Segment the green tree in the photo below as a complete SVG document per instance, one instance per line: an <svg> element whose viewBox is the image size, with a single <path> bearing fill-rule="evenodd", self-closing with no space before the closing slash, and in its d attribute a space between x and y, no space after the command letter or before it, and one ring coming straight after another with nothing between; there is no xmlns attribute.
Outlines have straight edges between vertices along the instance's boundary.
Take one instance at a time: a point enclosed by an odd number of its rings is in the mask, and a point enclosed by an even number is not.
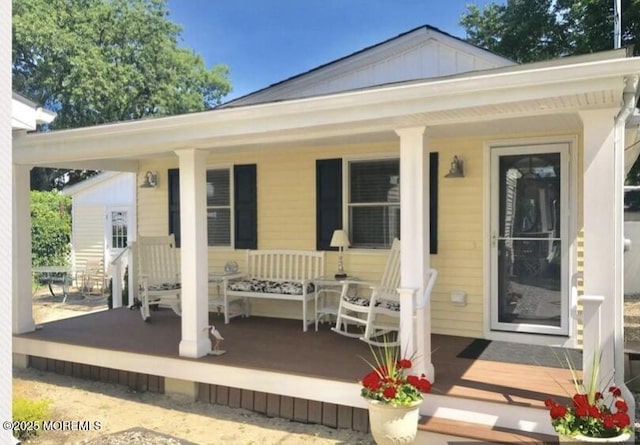
<svg viewBox="0 0 640 445"><path fill-rule="evenodd" d="M170 21L166 0L13 0L12 82L15 90L59 114L50 128L73 128L148 117L172 115L204 110L215 107L231 89L228 66L218 65L208 69L202 58L191 50L178 45L182 27ZM58 186L51 180L62 172L54 171L42 174L48 189ZM83 177L84 172L71 172L71 182L76 176Z"/></svg>
<svg viewBox="0 0 640 445"><path fill-rule="evenodd" d="M69 196L62 195L56 191L47 192L31 191L32 249L32 262L33 266L54 265L68 265L69 248L71 229L71 200Z"/></svg>
<svg viewBox="0 0 640 445"><path fill-rule="evenodd" d="M463 14L460 23L466 31L469 42L521 63L546 60L563 56L585 54L612 49L614 28L614 0L507 0L504 4L490 3L481 9L474 5L467 5L467 12ZM640 0L621 0L621 38L623 47L633 48L635 55L640 55ZM640 184L640 160L634 164L626 178L628 184Z"/></svg>
<svg viewBox="0 0 640 445"><path fill-rule="evenodd" d="M613 0L507 0L505 4L491 3L481 8L474 5L467 6L467 12L463 14L460 23L466 31L468 41L496 53L521 63L551 59L562 56L584 54L611 49L613 48ZM629 47L635 45L635 53L640 55L640 49L637 44L640 39L640 0L621 0L622 45Z"/></svg>

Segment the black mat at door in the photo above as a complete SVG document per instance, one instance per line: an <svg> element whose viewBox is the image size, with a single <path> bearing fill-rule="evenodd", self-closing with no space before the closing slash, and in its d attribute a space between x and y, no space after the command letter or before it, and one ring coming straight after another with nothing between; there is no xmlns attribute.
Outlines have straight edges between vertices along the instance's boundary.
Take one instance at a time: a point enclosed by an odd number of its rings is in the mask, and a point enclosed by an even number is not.
<svg viewBox="0 0 640 445"><path fill-rule="evenodd" d="M492 341L484 339L475 339L456 356L459 358L488 360L502 362L553 367L568 368L566 357L568 357L575 369L582 369L582 354L579 350L556 347L534 345L497 341Z"/></svg>

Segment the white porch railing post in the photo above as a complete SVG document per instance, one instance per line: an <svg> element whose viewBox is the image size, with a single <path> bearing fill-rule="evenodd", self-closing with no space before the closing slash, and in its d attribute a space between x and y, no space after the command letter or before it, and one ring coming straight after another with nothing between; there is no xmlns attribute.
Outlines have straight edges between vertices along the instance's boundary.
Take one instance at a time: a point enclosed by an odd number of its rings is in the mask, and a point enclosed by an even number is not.
<svg viewBox="0 0 640 445"><path fill-rule="evenodd" d="M123 279L123 273L122 260L125 258L130 259L130 254L131 246L128 246L115 257L111 263L112 269L111 291L112 297L112 308L117 308L122 307ZM129 260L127 264L131 264Z"/></svg>
<svg viewBox="0 0 640 445"><path fill-rule="evenodd" d="M134 303L135 299L139 298L138 291L139 293L138 273L138 269L137 246L135 241L129 243L129 274L128 272L129 277L128 302L130 307Z"/></svg>
<svg viewBox="0 0 640 445"><path fill-rule="evenodd" d="M583 307L583 361L582 365L584 382L590 382L593 371L594 354L602 352L602 336L601 307L604 300L604 296L583 296L579 299ZM601 362L599 373L600 377L605 377L613 375L613 366L606 362Z"/></svg>
<svg viewBox="0 0 640 445"><path fill-rule="evenodd" d="M120 258L112 262L113 270L111 283L112 303L112 308L118 308L122 306L122 270Z"/></svg>
<svg viewBox="0 0 640 445"><path fill-rule="evenodd" d="M401 357L404 358L412 357L416 353L416 349L414 341L415 336L414 331L413 314L415 289L411 288L398 288L400 304L400 327L399 334L401 353ZM414 357L414 370L416 367L417 361L420 357Z"/></svg>

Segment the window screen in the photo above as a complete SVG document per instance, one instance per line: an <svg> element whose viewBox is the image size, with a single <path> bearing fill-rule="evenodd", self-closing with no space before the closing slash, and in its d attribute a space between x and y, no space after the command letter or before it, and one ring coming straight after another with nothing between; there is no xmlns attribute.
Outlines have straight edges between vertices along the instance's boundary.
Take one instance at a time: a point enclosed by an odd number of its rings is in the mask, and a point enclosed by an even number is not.
<svg viewBox="0 0 640 445"><path fill-rule="evenodd" d="M348 200L349 230L352 246L358 248L390 248L393 239L400 236L400 201L399 178L399 159L385 159L382 160L353 161L349 163L349 196Z"/></svg>
<svg viewBox="0 0 640 445"><path fill-rule="evenodd" d="M230 187L230 171L226 169L207 170L207 222L208 246L231 246L231 210Z"/></svg>

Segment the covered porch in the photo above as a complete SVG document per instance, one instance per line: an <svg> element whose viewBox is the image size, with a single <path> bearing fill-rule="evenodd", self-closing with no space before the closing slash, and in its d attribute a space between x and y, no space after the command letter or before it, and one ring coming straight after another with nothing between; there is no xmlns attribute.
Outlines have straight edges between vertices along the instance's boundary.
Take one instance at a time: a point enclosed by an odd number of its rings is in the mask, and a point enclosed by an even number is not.
<svg viewBox="0 0 640 445"><path fill-rule="evenodd" d="M211 313L210 322L215 323L225 338L221 347L228 352L221 356L207 356L195 360L179 356L180 320L171 310L154 311L151 323L143 323L137 311L122 308L46 323L34 332L14 336L14 352L21 354L30 366L59 373L129 385L136 389L163 392L175 391L176 382L192 391L191 395L199 400L249 409L284 418L289 410L294 420L367 431L366 403L359 396L358 380L369 370L364 360L372 357L368 345L356 339L345 338L330 331L328 323L321 324L319 331L301 332L298 321L263 317L237 318L225 326L220 316ZM474 422L494 431L513 430L552 434L548 429L548 412L543 406L544 399L572 393L571 373L562 367L563 353L559 349L495 342L478 346L476 339L433 334L432 341L436 378L432 393L427 396L420 411L431 423L431 428L448 428L439 419Z"/></svg>
<svg viewBox="0 0 640 445"><path fill-rule="evenodd" d="M251 166L258 197L250 210L259 239L254 248L300 248L317 251L317 161L336 161L345 171L352 161L395 159L399 167L399 224L394 223L401 238L401 334L404 357L416 352L421 359L416 369L435 381L436 391L422 407L424 415L456 420L470 419L525 431L551 432L547 411L540 409L545 397L561 394L557 381L571 383L567 374L552 378L554 368L458 357L472 339L519 343L523 348L558 346L584 348L587 359L599 347L603 352L602 369L624 388L622 317L622 191L627 124L636 107L640 61L618 51L557 61L481 71L318 96L212 110L208 112L49 133L14 137L14 350L19 354L57 361L144 374L201 385L213 385L364 409L356 381L367 367L357 355L368 355L368 348L356 340L331 339L331 332L288 332L278 342L270 324L258 324L247 338L230 330L261 319L234 320L223 332L227 356L208 358L208 274L230 259L239 260L246 246L231 242L222 248L208 245L207 166L222 167L232 179L238 167ZM123 310L52 324L35 331L30 305L29 169L36 164L137 172L140 183L148 170L160 172L157 187L138 190L136 234L166 235L176 228L181 237L182 318L157 316L149 326L142 323L137 312ZM500 318L498 297L510 304L498 278L499 245L507 246L498 230L509 219L495 210L500 202L497 183L500 156L517 155L529 160L531 154L549 152L558 160L551 168L563 200L553 203L562 217L550 239L562 248L534 259L558 263L551 322L546 325L534 318L513 324ZM376 280L385 248L363 248L351 251L349 270L361 279ZM465 159L465 178L441 180L436 191L437 205L431 208L430 179L444 177L447 164L456 155ZM425 270L438 268L438 281L430 299L413 311L425 288ZM346 185L337 194L339 212L350 212ZM437 253L432 251L431 217L439 223ZM261 315L286 315L286 309L269 305ZM331 251L326 269L334 271L337 255ZM460 305L451 298L461 288L466 295ZM431 153L439 154L438 169L432 170ZM179 196L180 213L173 212L174 197ZM334 228L348 226L347 215ZM322 339L312 347L310 338ZM335 177L347 180L346 172Z"/></svg>

